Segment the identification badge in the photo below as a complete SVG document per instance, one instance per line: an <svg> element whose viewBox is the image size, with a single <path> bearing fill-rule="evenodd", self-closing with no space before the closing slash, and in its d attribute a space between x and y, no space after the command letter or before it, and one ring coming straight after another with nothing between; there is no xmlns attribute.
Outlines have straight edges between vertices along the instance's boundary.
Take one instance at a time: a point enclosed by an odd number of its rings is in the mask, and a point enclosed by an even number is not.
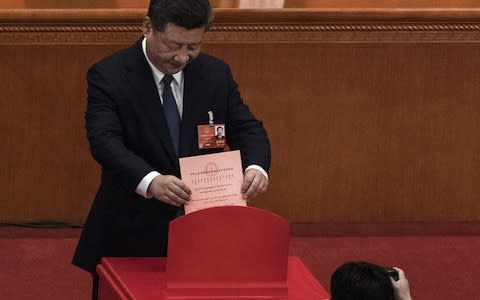
<svg viewBox="0 0 480 300"><path fill-rule="evenodd" d="M223 148L225 147L225 142L226 138L225 131L225 124L210 124L206 125L197 125L198 141L199 149Z"/></svg>

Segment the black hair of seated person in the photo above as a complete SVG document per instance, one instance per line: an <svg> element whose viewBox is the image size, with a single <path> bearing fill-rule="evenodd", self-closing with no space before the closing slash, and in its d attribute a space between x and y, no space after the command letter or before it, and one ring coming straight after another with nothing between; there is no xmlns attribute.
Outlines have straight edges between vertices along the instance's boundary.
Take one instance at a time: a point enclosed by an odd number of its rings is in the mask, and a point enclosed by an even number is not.
<svg viewBox="0 0 480 300"><path fill-rule="evenodd" d="M338 267L331 277L331 283L330 288L331 296L331 300L393 300L393 288L387 271L382 267L372 263L360 261L361 262L348 262Z"/></svg>

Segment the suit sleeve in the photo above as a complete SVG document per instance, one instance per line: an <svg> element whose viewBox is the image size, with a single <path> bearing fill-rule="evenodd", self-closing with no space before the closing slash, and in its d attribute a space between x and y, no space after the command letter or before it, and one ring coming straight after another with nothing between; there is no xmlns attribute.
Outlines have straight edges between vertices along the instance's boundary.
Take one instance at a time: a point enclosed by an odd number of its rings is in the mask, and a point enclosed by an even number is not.
<svg viewBox="0 0 480 300"><path fill-rule="evenodd" d="M259 165L267 172L269 171L271 158L271 151L268 136L262 122L256 119L242 99L238 91L237 85L233 78L230 68L227 65L225 77L227 79L228 93L228 101L227 126L226 130L227 134L227 143L232 150L241 150L243 169L250 165Z"/></svg>
<svg viewBox="0 0 480 300"><path fill-rule="evenodd" d="M143 177L153 169L146 161L134 153L126 144L124 136L125 130L119 113L118 96L113 91L112 86L115 86L111 80L107 80L106 73L102 71L96 64L87 72L88 91L88 100L87 111L85 116L86 122L87 137L90 144L90 149L95 160L102 166L103 172L107 172L112 174L114 178L118 178L118 184L129 191L134 192L136 187Z"/></svg>

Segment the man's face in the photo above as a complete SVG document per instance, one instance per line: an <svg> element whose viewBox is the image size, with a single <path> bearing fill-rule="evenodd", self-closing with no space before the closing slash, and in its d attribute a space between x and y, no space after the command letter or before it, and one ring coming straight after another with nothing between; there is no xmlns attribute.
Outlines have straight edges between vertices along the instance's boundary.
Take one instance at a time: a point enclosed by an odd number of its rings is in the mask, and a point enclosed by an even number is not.
<svg viewBox="0 0 480 300"><path fill-rule="evenodd" d="M222 127L218 127L217 129L217 133L219 136L223 136L223 128Z"/></svg>
<svg viewBox="0 0 480 300"><path fill-rule="evenodd" d="M149 59L160 71L166 74L173 74L182 70L185 66L199 55L201 49L202 41L205 31L204 27L189 30L179 26L169 23L165 27L163 33L154 29L148 17L146 17L143 24L143 33L146 39L146 51Z"/></svg>

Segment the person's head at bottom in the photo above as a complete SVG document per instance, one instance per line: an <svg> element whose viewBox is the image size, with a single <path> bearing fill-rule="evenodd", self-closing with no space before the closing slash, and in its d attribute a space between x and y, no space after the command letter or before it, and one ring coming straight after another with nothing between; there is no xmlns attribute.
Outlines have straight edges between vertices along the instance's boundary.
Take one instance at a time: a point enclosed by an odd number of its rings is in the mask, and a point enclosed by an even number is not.
<svg viewBox="0 0 480 300"><path fill-rule="evenodd" d="M385 267L380 266L369 262L347 262L339 267L332 275L330 289L332 300L411 300L409 289L408 282L402 270L398 268L394 268L398 271L399 279L396 281L391 278Z"/></svg>

